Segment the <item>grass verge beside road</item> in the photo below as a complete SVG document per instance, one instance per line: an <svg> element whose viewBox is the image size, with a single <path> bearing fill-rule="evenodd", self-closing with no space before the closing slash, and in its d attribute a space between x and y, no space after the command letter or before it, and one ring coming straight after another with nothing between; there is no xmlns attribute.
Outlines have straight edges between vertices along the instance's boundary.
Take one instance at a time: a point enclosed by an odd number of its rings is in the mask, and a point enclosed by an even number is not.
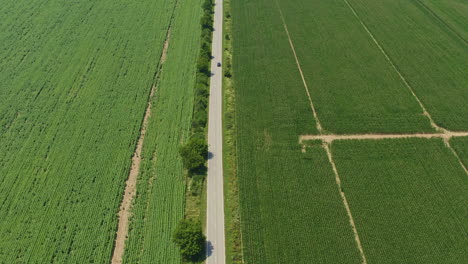
<svg viewBox="0 0 468 264"><path fill-rule="evenodd" d="M224 181L225 211L226 257L226 263L233 264L243 263L242 246L242 238L240 226L239 195L238 191L237 164L236 139L235 96L232 66L232 31L231 33L232 22L230 0L225 0L223 7L225 11L224 15L223 32L225 33L223 37L223 63L224 67L223 88L223 154Z"/></svg>

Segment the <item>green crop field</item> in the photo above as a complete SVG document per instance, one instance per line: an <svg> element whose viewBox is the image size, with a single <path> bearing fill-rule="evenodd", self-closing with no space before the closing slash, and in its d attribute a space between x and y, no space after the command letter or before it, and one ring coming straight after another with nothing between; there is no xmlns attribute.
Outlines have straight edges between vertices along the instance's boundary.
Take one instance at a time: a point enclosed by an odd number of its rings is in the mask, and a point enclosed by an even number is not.
<svg viewBox="0 0 468 264"><path fill-rule="evenodd" d="M154 82L169 25L175 9L176 0L137 1L83 1L5 0L0 7L0 235L0 263L109 263L113 249L119 208L151 88ZM142 181L129 243L139 250L147 248L140 259L136 252L126 254L129 263L138 258L143 263L163 259L165 263L180 263L179 257L167 237L173 225L183 214L184 185L176 147L187 136L192 103L193 76L198 46L198 27L201 1L191 1L179 3L172 29L173 40L161 78L150 125L147 134L149 141L144 148L144 158L154 158L143 162L143 181L148 179L148 172L162 173L154 180L150 194L146 193L147 183ZM132 235L148 227L152 228L143 244L136 243ZM142 208L144 198L152 212L144 217L148 223L142 224L137 222L145 212ZM153 240L162 228L166 236Z"/></svg>
<svg viewBox="0 0 468 264"><path fill-rule="evenodd" d="M164 65L153 103L154 107L150 118L142 155L141 172L138 177L137 194L133 209L133 216L126 248L124 263L180 263L180 255L175 245L171 240L173 231L177 223L184 215L185 185L185 178L178 150L180 143L186 141L190 127L193 105L193 88L195 84L195 62L198 54L200 31L199 24L193 22L199 20L201 13L201 0L195 1L179 2L172 25L167 59Z"/></svg>
<svg viewBox="0 0 468 264"><path fill-rule="evenodd" d="M427 116L423 116L423 106L438 126L455 131L468 131L468 79L466 75L468 56L464 35L467 27L463 13L456 7L467 5L456 0L372 1L366 0L294 1L232 1L233 80L236 106L236 149L243 259L245 263L363 263L363 257L370 263L465 263L467 252L467 175L453 151L467 164L466 138L451 138L449 147L439 138L384 139L323 142L313 141L302 147L298 137L307 133L320 136L299 69L303 74L324 133L333 138L338 134L358 134L379 137L383 134L434 133ZM331 163L324 146L331 146ZM355 223L356 231L351 227L350 218ZM338 170L334 174L333 163Z"/></svg>
<svg viewBox="0 0 468 264"><path fill-rule="evenodd" d="M458 35L439 19L435 17L416 1L398 0L384 0L380 1L366 0L348 0L360 17L383 47L429 111L438 125L453 130L466 130L468 122L468 95L467 91L468 81L466 70L468 66L468 43ZM466 23L462 22L462 27L466 28Z"/></svg>
<svg viewBox="0 0 468 264"><path fill-rule="evenodd" d="M461 137L459 138L455 138L451 139L450 143L453 147L465 166L466 167L468 168L468 137Z"/></svg>
<svg viewBox="0 0 468 264"><path fill-rule="evenodd" d="M386 59L362 26L356 19L343 0L322 1L316 0L308 1L296 0L294 1L278 1L297 53L306 80L320 120L325 130L334 133L365 133L372 132L387 133L425 131L432 131L429 122L422 114L421 108L397 73ZM271 19L280 19L277 8L273 8L270 12L274 13ZM279 32L277 38L286 38L285 32Z"/></svg>
<svg viewBox="0 0 468 264"><path fill-rule="evenodd" d="M332 144L332 153L343 183L342 187L348 198L367 259L369 263L465 263L468 252L467 244L468 240L468 177L453 154L441 140L413 139L398 140L338 141Z"/></svg>
<svg viewBox="0 0 468 264"><path fill-rule="evenodd" d="M281 142L273 143L267 148L256 147L245 138L249 136L242 133L239 136L239 162L238 166L241 210L243 254L246 263L287 263L292 261L296 263L309 263L312 259L320 263L358 263L360 259L348 221L345 210L341 203L335 183L333 174L324 151L320 146L308 148L307 153L302 154L298 145L293 143Z"/></svg>
<svg viewBox="0 0 468 264"><path fill-rule="evenodd" d="M356 263L360 259L348 221L345 210L342 206L331 169L328 165L327 157L322 149L316 147L312 148L304 156L298 143L298 135L302 133L317 133L305 90L302 84L280 20L272 19L271 3L267 1L243 2L233 1L234 41L234 64L236 95L236 105L238 132L238 171L240 194L243 251L245 263L309 263L312 258L319 262L342 263ZM289 56L275 56L276 53ZM243 23L235 23L236 19Z"/></svg>
<svg viewBox="0 0 468 264"><path fill-rule="evenodd" d="M468 12L468 2L461 0L446 0L442 1L438 0L419 0L420 4L426 7L430 13L433 13L433 16L437 17L452 30L457 34L458 34L466 41L468 41L468 16L466 15Z"/></svg>
<svg viewBox="0 0 468 264"><path fill-rule="evenodd" d="M239 108L244 108L245 113L249 113L249 122L259 124L254 126L245 125L246 133L255 133L255 137L261 137L270 131L261 131L258 127L267 126L266 128L280 127L291 132L291 134L274 135L283 138L295 139L298 133L317 133L308 100L293 58L291 51L280 20L270 20L272 7L271 2L263 1L234 1L232 10L234 19L244 22L240 23L234 22L233 28L235 57L233 62L234 68L239 74L239 78L236 78L236 85L243 88L236 91L245 102ZM286 56L274 56L275 53L288 55Z"/></svg>

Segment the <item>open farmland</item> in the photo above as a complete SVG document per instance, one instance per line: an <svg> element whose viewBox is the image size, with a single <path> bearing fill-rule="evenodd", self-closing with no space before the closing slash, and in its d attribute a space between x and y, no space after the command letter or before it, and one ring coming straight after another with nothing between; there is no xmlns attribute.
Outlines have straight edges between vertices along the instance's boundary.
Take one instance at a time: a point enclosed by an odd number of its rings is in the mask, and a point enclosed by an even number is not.
<svg viewBox="0 0 468 264"><path fill-rule="evenodd" d="M341 177L343 188L352 210L367 259L368 263L465 263L468 255L468 224L466 220L468 216L468 177L455 157L440 139L393 139L391 140L343 141L334 141L331 146L335 162Z"/></svg>
<svg viewBox="0 0 468 264"><path fill-rule="evenodd" d="M466 168L468 168L468 137L465 137L461 138L455 138L450 141L451 146L452 145L460 159L463 163Z"/></svg>
<svg viewBox="0 0 468 264"><path fill-rule="evenodd" d="M432 16L439 19L440 22L444 24L452 30L455 34L459 35L466 41L468 41L468 16L465 14L468 14L468 3L463 0L446 0L442 1L436 0L419 0L419 4L426 8L427 12L432 13Z"/></svg>
<svg viewBox="0 0 468 264"><path fill-rule="evenodd" d="M245 263L310 263L311 258L321 262L339 263L357 263L360 259L348 221L345 210L342 206L337 189L334 183L333 172L329 166L325 152L319 148L311 148L306 155L302 155L297 135L303 133L317 133L309 103L285 35L282 23L277 18L270 2L266 1L256 1L242 2L233 1L233 18L243 22L234 25L234 64L236 88L236 104L238 132L238 171L240 194L243 248ZM276 53L290 56L275 56Z"/></svg>
<svg viewBox="0 0 468 264"><path fill-rule="evenodd" d="M416 1L396 0L384 0L380 1L366 0L347 0L358 15L360 20L365 23L411 86L431 114L434 120L438 125L451 130L467 130L468 118L468 94L467 90L468 84L467 72L468 64L468 43L457 34L445 23L430 13Z"/></svg>
<svg viewBox="0 0 468 264"><path fill-rule="evenodd" d="M323 1L316 0L308 1L278 1L279 6L282 13L293 43L313 101L324 130L335 133L386 133L431 131L430 123L427 118L422 115L423 111L398 74L356 19L350 10L342 0ZM276 19L280 19L279 9L270 11L275 13ZM284 32L279 32L277 38L286 38Z"/></svg>
<svg viewBox="0 0 468 264"><path fill-rule="evenodd" d="M236 73L236 92L238 135L238 169L243 237L243 250L246 263L310 263L310 259L324 262L339 263L357 263L360 259L348 221L345 210L342 206L332 173L323 149L313 147L305 156L301 152L301 148L297 141L297 133L317 133L307 96L301 81L280 20L271 20L268 16L272 10L269 1L241 2L233 1L233 18L246 23L234 25L234 69ZM270 56L276 52L283 53L290 56Z"/></svg>
<svg viewBox="0 0 468 264"><path fill-rule="evenodd" d="M233 49L233 81L235 90L237 139L237 161L243 258L246 263L461 263L466 260L467 174L460 162L466 162L465 145L468 128L468 106L467 47L460 30L466 28L463 19L449 16L455 20L441 22L442 15L437 16L421 7L417 1L318 0L268 1L264 0L244 1L232 1ZM460 23L460 28L447 26L451 23ZM309 101L309 108L303 106L304 100Z"/></svg>
<svg viewBox="0 0 468 264"><path fill-rule="evenodd" d="M199 47L200 25L192 21L198 21L201 14L201 0L195 1L179 2L171 28L167 57L162 70L160 80L157 85L153 107L143 148L141 168L138 178L137 193L133 207L133 215L123 263L180 263L180 255L176 246L171 240L174 229L177 223L184 215L185 181L182 165L178 150L181 143L186 141L190 127L193 105L193 88L195 84L195 63Z"/></svg>
<svg viewBox="0 0 468 264"><path fill-rule="evenodd" d="M164 177L175 176L172 180L154 180L152 194L145 200L151 207L151 217L147 217L153 232L159 232L158 227L164 228L166 236L147 248L167 263L179 263L178 254L167 241L172 226L183 214L184 185L178 158L170 159L177 156L178 141L183 141L187 133L192 104L193 73L197 51L199 32L192 25L199 25L200 1L191 1L176 8L176 0L137 1L14 1L6 0L0 7L0 174L0 263L109 263L112 255L118 218L118 212L149 97L156 76L160 77L159 88L154 100L156 105L147 132L149 142L144 148L144 158L150 157L155 153L160 156L143 163L145 174L154 163L163 162L160 170L165 173ZM169 49L163 73L158 73L165 40L173 17L178 17L172 27L174 48ZM159 124L158 119L164 116L170 124ZM135 220L141 214L138 204ZM139 183L142 188L148 187L147 183ZM174 171L167 169L174 164ZM154 219L163 219L162 223Z"/></svg>

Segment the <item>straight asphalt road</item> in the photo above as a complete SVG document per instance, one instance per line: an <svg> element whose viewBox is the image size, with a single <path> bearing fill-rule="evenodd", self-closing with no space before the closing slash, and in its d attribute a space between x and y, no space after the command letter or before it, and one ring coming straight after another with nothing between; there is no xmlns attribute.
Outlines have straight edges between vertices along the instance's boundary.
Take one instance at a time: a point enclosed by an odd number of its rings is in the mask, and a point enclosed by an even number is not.
<svg viewBox="0 0 468 264"><path fill-rule="evenodd" d="M225 264L226 257L225 252L224 209L223 178L222 137L223 128L222 123L222 66L218 67L217 63L222 63L222 48L223 4L222 0L215 0L214 17L214 28L212 46L212 56L211 69L212 75L210 83L209 111L208 132L208 146L209 153L207 179L207 255L206 264Z"/></svg>

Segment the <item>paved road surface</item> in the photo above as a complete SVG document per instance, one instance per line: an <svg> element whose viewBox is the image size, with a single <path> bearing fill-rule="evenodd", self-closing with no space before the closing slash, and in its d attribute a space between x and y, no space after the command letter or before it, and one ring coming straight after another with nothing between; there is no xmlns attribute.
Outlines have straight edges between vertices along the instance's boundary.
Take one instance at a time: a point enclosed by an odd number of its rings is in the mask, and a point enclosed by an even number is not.
<svg viewBox="0 0 468 264"><path fill-rule="evenodd" d="M209 114L208 131L208 140L210 156L208 163L207 190L207 235L208 247L206 264L225 264L225 244L224 221L224 206L223 183L222 134L222 67L218 67L217 63L222 61L222 29L223 17L222 0L215 0L214 29L213 35L212 52L213 59L211 66L212 76L210 84Z"/></svg>

